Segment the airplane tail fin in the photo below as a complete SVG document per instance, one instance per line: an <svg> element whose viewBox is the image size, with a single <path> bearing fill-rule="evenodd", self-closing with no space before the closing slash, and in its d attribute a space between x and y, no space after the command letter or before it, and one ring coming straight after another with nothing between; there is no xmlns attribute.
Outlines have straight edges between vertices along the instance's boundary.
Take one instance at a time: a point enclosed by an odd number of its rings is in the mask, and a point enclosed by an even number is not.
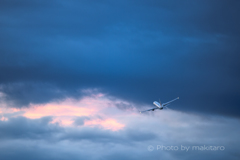
<svg viewBox="0 0 240 160"><path fill-rule="evenodd" d="M160 106L162 106L162 104L160 98L159 99Z"/></svg>

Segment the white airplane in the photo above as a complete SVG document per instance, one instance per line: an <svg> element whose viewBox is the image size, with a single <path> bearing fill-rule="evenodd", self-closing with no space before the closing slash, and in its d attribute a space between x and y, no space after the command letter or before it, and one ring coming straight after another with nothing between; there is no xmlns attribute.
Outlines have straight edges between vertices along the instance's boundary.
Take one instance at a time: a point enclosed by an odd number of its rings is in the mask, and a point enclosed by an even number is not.
<svg viewBox="0 0 240 160"><path fill-rule="evenodd" d="M164 106L166 109L168 105L172 102L180 98L178 97L166 103L161 104L160 99L159 102L155 101L152 103L157 107L149 109L144 111L140 111L140 113L148 111L153 111L157 109L162 110Z"/></svg>

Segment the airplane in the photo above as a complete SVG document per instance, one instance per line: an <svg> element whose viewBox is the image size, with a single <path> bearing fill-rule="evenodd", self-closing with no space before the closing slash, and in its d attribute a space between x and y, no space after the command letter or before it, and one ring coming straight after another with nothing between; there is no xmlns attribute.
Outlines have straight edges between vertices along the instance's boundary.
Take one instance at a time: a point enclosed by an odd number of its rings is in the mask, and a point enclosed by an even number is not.
<svg viewBox="0 0 240 160"><path fill-rule="evenodd" d="M161 104L160 99L159 102L155 101L152 103L157 107L149 109L144 111L140 111L140 113L148 111L153 111L157 109L162 110L164 106L166 109L168 105L172 102L180 98L178 97L166 103Z"/></svg>

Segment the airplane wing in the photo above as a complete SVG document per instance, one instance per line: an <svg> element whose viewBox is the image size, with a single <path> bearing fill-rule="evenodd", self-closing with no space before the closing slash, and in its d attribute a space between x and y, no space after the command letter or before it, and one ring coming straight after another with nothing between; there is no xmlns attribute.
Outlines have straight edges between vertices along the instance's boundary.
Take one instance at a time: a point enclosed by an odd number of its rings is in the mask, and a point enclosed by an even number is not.
<svg viewBox="0 0 240 160"><path fill-rule="evenodd" d="M155 109L159 109L157 108L152 108L147 110L141 111L140 112L140 113L148 111L154 111Z"/></svg>
<svg viewBox="0 0 240 160"><path fill-rule="evenodd" d="M163 103L162 106L165 106L178 99L180 98L178 97L166 103Z"/></svg>

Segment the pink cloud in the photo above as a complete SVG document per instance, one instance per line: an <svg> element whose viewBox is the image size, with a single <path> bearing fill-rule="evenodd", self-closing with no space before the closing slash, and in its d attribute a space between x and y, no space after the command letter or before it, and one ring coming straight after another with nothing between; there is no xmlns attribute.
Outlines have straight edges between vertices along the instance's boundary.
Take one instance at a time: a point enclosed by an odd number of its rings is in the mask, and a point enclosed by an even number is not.
<svg viewBox="0 0 240 160"><path fill-rule="evenodd" d="M0 120L3 121L8 121L8 118L4 117L3 118L2 116Z"/></svg>
<svg viewBox="0 0 240 160"><path fill-rule="evenodd" d="M116 131L124 128L126 125L119 122L119 117L123 113L114 105L121 100L110 100L108 97L101 93L92 94L83 98L79 100L68 98L64 100L40 105L32 104L27 108L17 109L16 108L8 109L4 111L0 110L1 113L7 113L5 112L11 113L22 112L21 116L31 119L36 119L48 116L50 116L54 119L49 123L57 123L62 126L69 127L74 127L74 123L75 119L82 116L89 117L89 119L84 122L84 126L94 127L98 127L109 130ZM0 120L6 120L5 117Z"/></svg>
<svg viewBox="0 0 240 160"><path fill-rule="evenodd" d="M84 125L87 126L95 126L99 125L105 129L110 129L108 130L116 131L124 128L126 126L123 124L119 123L114 119L107 119L103 120L99 119L95 119L93 120L85 121Z"/></svg>

